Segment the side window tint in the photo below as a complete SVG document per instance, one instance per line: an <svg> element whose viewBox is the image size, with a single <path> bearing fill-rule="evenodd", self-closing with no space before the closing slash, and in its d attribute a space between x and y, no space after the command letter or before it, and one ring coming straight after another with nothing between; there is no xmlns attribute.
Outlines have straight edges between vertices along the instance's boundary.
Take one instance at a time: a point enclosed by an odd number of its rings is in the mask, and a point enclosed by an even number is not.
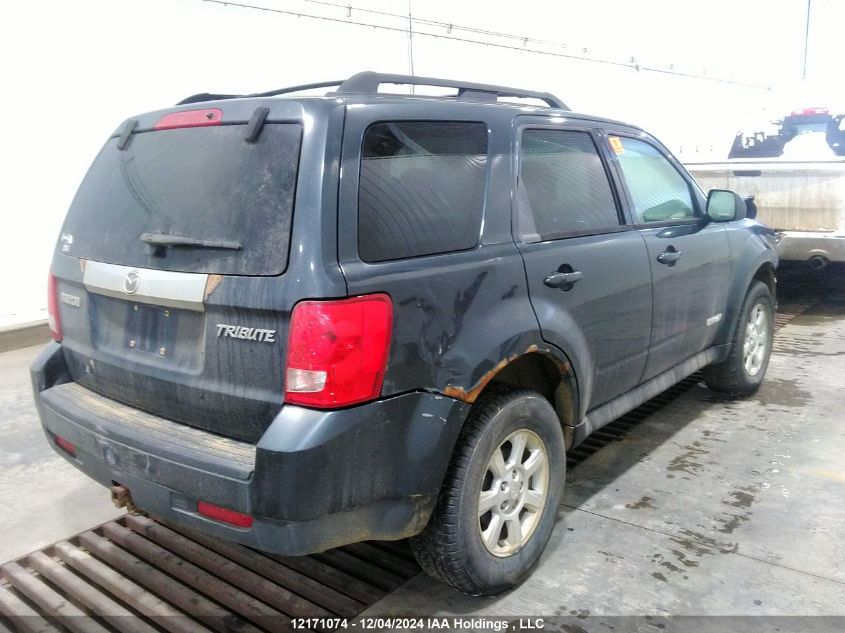
<svg viewBox="0 0 845 633"><path fill-rule="evenodd" d="M537 236L541 239L551 239L576 231L601 231L618 227L620 223L616 204L607 175L592 137L585 132L543 129L526 129L521 138L519 182L517 196L520 232L523 238Z"/></svg>
<svg viewBox="0 0 845 633"><path fill-rule="evenodd" d="M480 235L487 174L487 128L485 124L473 122L443 122L401 121L377 123L367 129L363 142L359 189L358 228L358 248L361 259L368 262L384 261L467 249L476 245Z"/></svg>
<svg viewBox="0 0 845 633"><path fill-rule="evenodd" d="M622 137L610 136L611 146L618 158L626 184L632 198L637 223L659 222L688 219L695 216L695 208L688 182L666 158L652 145L641 140Z"/></svg>

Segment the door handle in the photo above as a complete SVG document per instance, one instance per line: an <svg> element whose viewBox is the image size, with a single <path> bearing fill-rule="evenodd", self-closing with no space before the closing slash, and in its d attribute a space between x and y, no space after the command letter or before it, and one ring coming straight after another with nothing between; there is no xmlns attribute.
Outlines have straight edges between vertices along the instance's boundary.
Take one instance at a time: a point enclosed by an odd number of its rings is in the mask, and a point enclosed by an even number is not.
<svg viewBox="0 0 845 633"><path fill-rule="evenodd" d="M552 288L557 288L566 291L570 290L574 284L582 278L584 274L580 271L564 272L555 271L546 276L544 280L545 285Z"/></svg>
<svg viewBox="0 0 845 633"><path fill-rule="evenodd" d="M676 251L673 249L660 253L657 257L657 260L659 263L667 265L671 267L675 265L678 260L679 260L684 253L681 251Z"/></svg>

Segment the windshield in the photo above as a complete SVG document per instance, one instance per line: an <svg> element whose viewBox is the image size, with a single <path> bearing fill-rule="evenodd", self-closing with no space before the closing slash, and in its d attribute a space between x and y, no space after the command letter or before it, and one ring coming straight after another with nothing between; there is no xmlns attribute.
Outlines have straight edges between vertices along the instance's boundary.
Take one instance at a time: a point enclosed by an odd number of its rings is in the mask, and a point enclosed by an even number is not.
<svg viewBox="0 0 845 633"><path fill-rule="evenodd" d="M767 158L782 157L786 159L815 160L823 160L845 155L845 132L843 132L843 115L831 115L825 111L808 113L795 113L749 132L738 132L728 158Z"/></svg>
<svg viewBox="0 0 845 633"><path fill-rule="evenodd" d="M166 270L223 274L278 275L286 269L301 137L300 124L266 124L255 144L244 141L246 125L226 125L135 133L125 150L117 149L118 138L110 138L90 168L73 201L62 230L60 249L69 255L109 263Z"/></svg>

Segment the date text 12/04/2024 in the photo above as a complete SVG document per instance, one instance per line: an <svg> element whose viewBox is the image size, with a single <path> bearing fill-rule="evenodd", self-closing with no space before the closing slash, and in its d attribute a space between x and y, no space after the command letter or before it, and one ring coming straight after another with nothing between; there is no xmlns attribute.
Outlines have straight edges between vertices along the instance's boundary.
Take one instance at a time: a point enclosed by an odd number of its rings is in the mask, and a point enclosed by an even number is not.
<svg viewBox="0 0 845 633"><path fill-rule="evenodd" d="M516 630L540 630L544 628L544 620L540 618L519 618L516 622L506 619L462 617L430 617L424 618L392 617L365 617L355 621L350 621L344 618L295 618L291 620L292 628L296 630L315 629L342 629L355 628L369 630L471 630L475 631L484 630L499 632L506 631L512 628Z"/></svg>

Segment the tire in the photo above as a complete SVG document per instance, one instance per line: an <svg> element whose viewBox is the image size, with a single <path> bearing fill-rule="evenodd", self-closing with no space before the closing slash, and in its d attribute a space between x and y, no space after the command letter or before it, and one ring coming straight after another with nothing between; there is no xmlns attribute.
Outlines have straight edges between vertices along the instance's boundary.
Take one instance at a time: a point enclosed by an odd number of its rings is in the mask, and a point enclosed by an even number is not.
<svg viewBox="0 0 845 633"><path fill-rule="evenodd" d="M469 595L493 595L519 585L537 564L552 532L563 492L566 466L564 440L560 422L553 408L545 398L532 390L492 386L475 405L463 428L434 511L427 527L409 541L419 564L431 576ZM518 465L513 451L523 440L526 446ZM482 514L479 507L482 493L491 508ZM502 461L492 459L497 451ZM486 545L482 531L487 535Z"/></svg>
<svg viewBox="0 0 845 633"><path fill-rule="evenodd" d="M770 289L761 281L754 281L747 292L731 344L729 355L724 361L704 368L704 376L705 384L714 391L736 397L747 396L756 392L762 383L768 364L772 348L774 324L774 302Z"/></svg>

